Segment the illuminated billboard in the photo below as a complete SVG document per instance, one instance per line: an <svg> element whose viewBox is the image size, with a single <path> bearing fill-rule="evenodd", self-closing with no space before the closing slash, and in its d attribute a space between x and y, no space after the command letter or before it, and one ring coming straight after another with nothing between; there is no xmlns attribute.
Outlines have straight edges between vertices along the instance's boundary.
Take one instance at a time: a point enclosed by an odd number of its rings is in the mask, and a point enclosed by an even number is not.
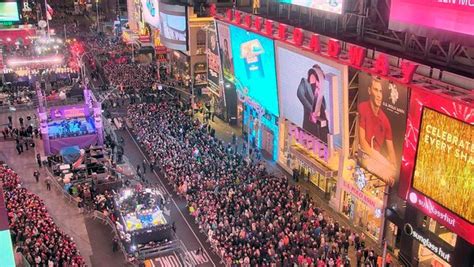
<svg viewBox="0 0 474 267"><path fill-rule="evenodd" d="M274 48L274 41L261 35L250 32L238 27L230 26L230 34L232 39L231 43L235 78L237 79L236 86L238 90L246 89L249 97L260 104L266 111L274 115L279 116L277 89L277 84L275 67Z"/></svg>
<svg viewBox="0 0 474 267"><path fill-rule="evenodd" d="M343 98L344 78L347 74L347 67L334 62L300 50L297 50L291 46L277 41L276 50L277 70L279 86L279 97L281 101L280 107L282 116L319 139L322 143L329 144L328 135L331 135L335 146L341 148L342 146L342 134L343 114L341 113L343 109Z"/></svg>
<svg viewBox="0 0 474 267"><path fill-rule="evenodd" d="M159 4L158 0L141 0L142 8L142 12L143 20L150 25L156 28L160 28L159 9Z"/></svg>
<svg viewBox="0 0 474 267"><path fill-rule="evenodd" d="M398 31L407 31L412 32L418 35L425 36L429 35L439 39L444 39L456 37L456 39L462 41L468 38L474 41L474 2L471 0L463 0L459 1L453 0L392 0L390 12L389 28Z"/></svg>
<svg viewBox="0 0 474 267"><path fill-rule="evenodd" d="M218 22L217 25L220 52L222 65L223 74L224 78L229 81L233 81L234 71L233 59L231 46L230 25Z"/></svg>
<svg viewBox="0 0 474 267"><path fill-rule="evenodd" d="M392 186L398 181L400 164L402 155L402 150L406 125L408 98L408 90L406 86L390 82L388 80L371 76L366 73L359 73L359 80L358 107L358 127L357 131L358 141L358 149L357 158L360 165L383 180L388 184Z"/></svg>
<svg viewBox="0 0 474 267"><path fill-rule="evenodd" d="M207 48L206 53L207 51L208 67L208 73L207 78L208 82L212 83L214 84L212 85L219 86L220 69L219 50L217 39L217 37L215 31L208 31L207 38Z"/></svg>
<svg viewBox="0 0 474 267"><path fill-rule="evenodd" d="M160 19L160 39L162 44L167 47L171 49L185 51L188 49L187 40L188 33L187 32L187 23L186 6L171 5L160 3L159 13Z"/></svg>
<svg viewBox="0 0 474 267"><path fill-rule="evenodd" d="M20 21L18 6L18 4L16 0L2 0L4 1L0 1L0 23L3 22L16 22Z"/></svg>
<svg viewBox="0 0 474 267"><path fill-rule="evenodd" d="M472 140L474 140L474 107L469 103L441 94L415 88L411 91L409 112L407 122L400 176L399 195L421 211L437 221L470 243L474 245L474 226L473 222L474 214L473 202L474 182L474 147Z"/></svg>
<svg viewBox="0 0 474 267"><path fill-rule="evenodd" d="M415 168L413 179L413 188L427 196L472 223L474 222L474 126L443 114L428 108L424 108L422 115L418 146L416 157Z"/></svg>
<svg viewBox="0 0 474 267"><path fill-rule="evenodd" d="M343 8L343 0L281 0L278 2L301 6L318 10L330 12L340 14L342 14Z"/></svg>

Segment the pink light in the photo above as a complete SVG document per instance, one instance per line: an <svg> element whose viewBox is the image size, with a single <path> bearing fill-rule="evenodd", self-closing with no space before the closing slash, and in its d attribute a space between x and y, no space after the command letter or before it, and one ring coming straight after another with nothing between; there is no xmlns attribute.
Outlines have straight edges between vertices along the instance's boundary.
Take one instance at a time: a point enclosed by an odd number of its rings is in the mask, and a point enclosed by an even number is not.
<svg viewBox="0 0 474 267"><path fill-rule="evenodd" d="M19 59L21 58L7 60L7 65L13 67L22 66L30 64L39 64L43 63L50 64L58 64L63 62L63 57L57 56L52 56L54 57L49 57L33 59Z"/></svg>

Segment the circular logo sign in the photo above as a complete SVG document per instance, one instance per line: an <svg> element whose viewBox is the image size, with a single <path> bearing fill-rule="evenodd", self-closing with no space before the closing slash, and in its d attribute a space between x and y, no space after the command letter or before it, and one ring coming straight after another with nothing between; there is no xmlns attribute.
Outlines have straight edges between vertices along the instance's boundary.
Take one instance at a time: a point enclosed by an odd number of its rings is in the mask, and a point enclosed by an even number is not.
<svg viewBox="0 0 474 267"><path fill-rule="evenodd" d="M41 20L38 22L38 26L41 28L45 28L47 26L47 22L45 20Z"/></svg>

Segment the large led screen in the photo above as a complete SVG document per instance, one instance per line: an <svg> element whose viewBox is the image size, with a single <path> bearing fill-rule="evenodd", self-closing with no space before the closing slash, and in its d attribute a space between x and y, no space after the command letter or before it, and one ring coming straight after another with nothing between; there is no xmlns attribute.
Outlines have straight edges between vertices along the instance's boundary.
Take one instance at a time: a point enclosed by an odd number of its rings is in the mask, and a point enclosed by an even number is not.
<svg viewBox="0 0 474 267"><path fill-rule="evenodd" d="M6 0L8 1L1 1L0 4L0 22L17 22L20 20L18 6L17 1L10 1Z"/></svg>
<svg viewBox="0 0 474 267"><path fill-rule="evenodd" d="M160 27L159 21L160 23L159 15L160 17L159 10L159 5L158 0L141 0L142 8L142 12L143 20L152 26L157 28Z"/></svg>
<svg viewBox="0 0 474 267"><path fill-rule="evenodd" d="M413 178L413 188L434 200L445 207L474 224L474 126L456 119L450 117L428 108L424 108L422 116L417 153Z"/></svg>
<svg viewBox="0 0 474 267"><path fill-rule="evenodd" d="M281 3L284 3L297 5L314 9L340 14L342 14L343 8L343 0L280 0Z"/></svg>
<svg viewBox="0 0 474 267"><path fill-rule="evenodd" d="M338 64L320 57L301 51L296 51L288 45L278 42L277 41L276 54L278 68L279 96L281 101L280 105L282 116L305 130L327 144L329 143L328 136L332 134L334 146L342 147L342 138L341 131L343 120L343 100L344 76L347 71L347 67Z"/></svg>
<svg viewBox="0 0 474 267"><path fill-rule="evenodd" d="M392 0L391 4L389 28L394 30L403 31L407 30L421 36L431 35L438 39L453 38L453 35L447 33L457 33L460 40L470 37L474 37L474 2L471 0L462 0L458 1L454 0Z"/></svg>
<svg viewBox="0 0 474 267"><path fill-rule="evenodd" d="M275 67L274 46L274 41L270 39L234 26L230 26L230 32L232 40L232 50L235 78L237 79L236 84L237 89L241 90L244 86L247 90L248 96L261 105L265 110L274 115L279 116L277 89L277 84Z"/></svg>
<svg viewBox="0 0 474 267"><path fill-rule="evenodd" d="M187 25L186 6L171 5L160 3L159 13L160 15L160 39L163 45L171 49L179 50L183 51L187 51Z"/></svg>
<svg viewBox="0 0 474 267"><path fill-rule="evenodd" d="M358 161L360 165L383 180L389 185L393 185L397 182L399 175L399 170L402 154L402 150L406 125L408 98L407 87L403 85L392 83L385 79L371 76L365 73L359 73L359 80L358 109L358 127L357 131L358 141Z"/></svg>

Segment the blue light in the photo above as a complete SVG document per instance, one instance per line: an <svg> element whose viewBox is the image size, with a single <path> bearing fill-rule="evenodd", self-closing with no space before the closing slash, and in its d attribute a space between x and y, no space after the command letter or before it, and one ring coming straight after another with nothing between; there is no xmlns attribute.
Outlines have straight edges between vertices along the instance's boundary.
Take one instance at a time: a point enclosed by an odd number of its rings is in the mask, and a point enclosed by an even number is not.
<svg viewBox="0 0 474 267"><path fill-rule="evenodd" d="M263 106L267 112L279 117L277 86L274 50L274 42L270 39L234 26L230 26L230 31L232 38L232 51L235 77L242 85L248 89L248 96ZM243 88L237 88L239 91Z"/></svg>

